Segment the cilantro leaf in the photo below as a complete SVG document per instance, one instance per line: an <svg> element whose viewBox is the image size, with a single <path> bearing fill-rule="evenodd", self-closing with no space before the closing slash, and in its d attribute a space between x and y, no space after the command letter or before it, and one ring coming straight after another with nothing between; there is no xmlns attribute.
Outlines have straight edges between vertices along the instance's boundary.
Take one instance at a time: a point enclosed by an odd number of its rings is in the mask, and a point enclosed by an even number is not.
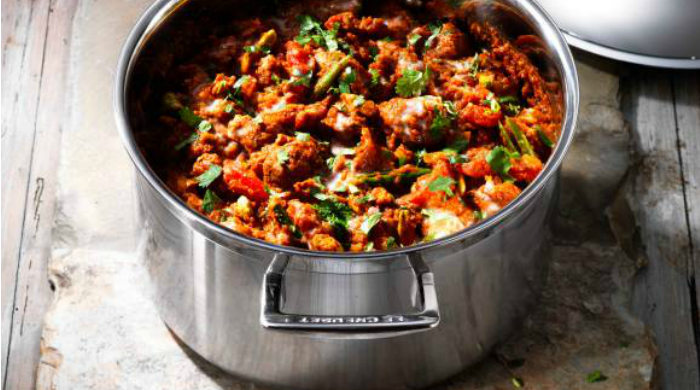
<svg viewBox="0 0 700 390"><path fill-rule="evenodd" d="M311 137L309 133L299 132L295 132L296 139L303 142L307 142L310 141Z"/></svg>
<svg viewBox="0 0 700 390"><path fill-rule="evenodd" d="M424 90L428 82L430 75L430 71L427 65L423 72L410 69L404 69L401 76L397 82L395 89L396 93L402 97L408 98L409 97L419 96Z"/></svg>
<svg viewBox="0 0 700 390"><path fill-rule="evenodd" d="M209 122L205 120L203 120L199 123L198 128L198 130L203 132L207 132L212 129L212 124Z"/></svg>
<svg viewBox="0 0 700 390"><path fill-rule="evenodd" d="M374 86L379 85L380 83L380 74L378 70L370 67L369 72L371 76L371 85Z"/></svg>
<svg viewBox="0 0 700 390"><path fill-rule="evenodd" d="M466 149L469 143L468 139L462 138L455 141L442 150L444 151L443 152L459 154L460 153L465 149Z"/></svg>
<svg viewBox="0 0 700 390"><path fill-rule="evenodd" d="M339 91L342 93L351 93L351 84L356 81L356 73L352 67L348 66L345 69L339 81Z"/></svg>
<svg viewBox="0 0 700 390"><path fill-rule="evenodd" d="M174 150L179 151L197 140L199 136L197 132L195 131L186 138L181 141L177 144L175 145Z"/></svg>
<svg viewBox="0 0 700 390"><path fill-rule="evenodd" d="M391 236L387 238L386 243L386 247L387 249L391 249L397 246L396 241L396 239L392 236Z"/></svg>
<svg viewBox="0 0 700 390"><path fill-rule="evenodd" d="M211 189L207 189L205 193L204 197L202 201L202 210L208 213L212 212L214 208L221 200Z"/></svg>
<svg viewBox="0 0 700 390"><path fill-rule="evenodd" d="M495 97L495 95L491 92L490 91L486 98L482 103L483 104L488 104L492 112L499 112L501 109L500 103L498 101Z"/></svg>
<svg viewBox="0 0 700 390"><path fill-rule="evenodd" d="M354 99L353 104L355 107L359 107L363 105L366 101L365 97L363 95L359 95Z"/></svg>
<svg viewBox="0 0 700 390"><path fill-rule="evenodd" d="M297 226L293 222L289 216L284 208L280 204L276 204L273 209L275 216L277 220L280 224L288 226L290 230L295 238L300 239L302 235Z"/></svg>
<svg viewBox="0 0 700 390"><path fill-rule="evenodd" d="M359 204L363 204L368 202L371 201L375 200L374 196L370 194L367 194L357 199L355 202Z"/></svg>
<svg viewBox="0 0 700 390"><path fill-rule="evenodd" d="M328 199L322 200L317 204L312 206L316 210L320 217L328 222L336 228L347 229L348 221L353 215L353 211L349 206L334 199Z"/></svg>
<svg viewBox="0 0 700 390"><path fill-rule="evenodd" d="M281 148L277 153L277 160L280 165L284 165L289 159L289 157L288 152L286 148Z"/></svg>
<svg viewBox="0 0 700 390"><path fill-rule="evenodd" d="M431 34L426 41L424 46L424 50L431 48L433 42L437 37L440 33L442 29L442 24L435 24L431 23L428 27L430 28Z"/></svg>
<svg viewBox="0 0 700 390"><path fill-rule="evenodd" d="M297 86L304 86L309 87L313 76L313 71L310 70L309 72L305 73L300 72L298 69L293 70L292 85Z"/></svg>
<svg viewBox="0 0 700 390"><path fill-rule="evenodd" d="M415 45L422 37L418 34L411 34L407 39L407 41L411 47L412 46Z"/></svg>
<svg viewBox="0 0 700 390"><path fill-rule="evenodd" d="M479 54L476 54L474 58L471 60L469 68L470 71L469 74L472 78L476 78L480 69L480 63Z"/></svg>
<svg viewBox="0 0 700 390"><path fill-rule="evenodd" d="M478 221L485 219L486 217L484 212L480 210L475 210L473 213L475 219Z"/></svg>
<svg viewBox="0 0 700 390"><path fill-rule="evenodd" d="M503 180L508 181L515 181L508 173L512 165L511 162L512 153L505 148L501 146L497 146L487 154L486 159L487 162L493 171L497 173Z"/></svg>
<svg viewBox="0 0 700 390"><path fill-rule="evenodd" d="M365 219L361 225L360 230L367 235L369 235L371 231L379 222L381 220L382 214L381 212L376 212Z"/></svg>
<svg viewBox="0 0 700 390"><path fill-rule="evenodd" d="M455 180L449 177L441 176L434 180L428 185L428 189L433 192L443 191L448 196L454 196L454 193L450 187L451 185L455 184Z"/></svg>
<svg viewBox="0 0 700 390"><path fill-rule="evenodd" d="M182 107L178 112L180 119L184 122L189 126L195 128L199 125L202 120L202 118L197 115L190 109L186 107Z"/></svg>
<svg viewBox="0 0 700 390"><path fill-rule="evenodd" d="M212 164L207 171L200 175L195 178L199 183L199 187L205 188L209 186L214 180L220 176L222 169L219 165Z"/></svg>
<svg viewBox="0 0 700 390"><path fill-rule="evenodd" d="M299 34L296 38L296 41L304 45L309 43L312 41L318 45L326 48L330 51L337 51L342 45L345 49L347 45L337 38L338 31L339 27L339 23L334 24L333 29L329 30L324 29L321 23L311 16L309 15L300 15L297 19L300 24L300 29Z"/></svg>
<svg viewBox="0 0 700 390"><path fill-rule="evenodd" d="M431 123L430 129L430 133L431 137L437 139L441 138L445 130L449 129L452 124L452 120L448 117L444 115L436 108L434 108L434 117Z"/></svg>

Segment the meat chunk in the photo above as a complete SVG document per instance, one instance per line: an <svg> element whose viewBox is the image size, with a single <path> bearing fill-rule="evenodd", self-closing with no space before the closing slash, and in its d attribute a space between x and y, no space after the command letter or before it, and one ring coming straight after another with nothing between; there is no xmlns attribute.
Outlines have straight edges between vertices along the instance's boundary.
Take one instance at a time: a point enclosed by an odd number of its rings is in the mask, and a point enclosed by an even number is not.
<svg viewBox="0 0 700 390"><path fill-rule="evenodd" d="M464 34L450 21L439 26L434 26L431 32L434 37L425 53L425 58L429 60L436 59L453 59L462 56L467 52L468 48L467 40Z"/></svg>
<svg viewBox="0 0 700 390"><path fill-rule="evenodd" d="M327 145L321 144L311 137L308 141L304 141L280 134L274 144L266 146L260 153L264 155L263 172L265 183L276 188L291 189L295 182L302 181L315 175L326 167L326 160L329 154L329 149Z"/></svg>
<svg viewBox="0 0 700 390"><path fill-rule="evenodd" d="M354 139L361 133L362 128L367 126L369 122L375 118L377 113L376 105L371 101L366 99L360 95L348 94L343 93L340 97L340 100L328 110L328 114L322 122L326 126L331 129L340 140L347 141Z"/></svg>
<svg viewBox="0 0 700 390"><path fill-rule="evenodd" d="M367 172L388 170L392 168L393 153L387 148L382 146L375 140L371 130L367 127L362 128L362 135L360 143L356 149L356 153L353 162L354 170L360 172Z"/></svg>
<svg viewBox="0 0 700 390"><path fill-rule="evenodd" d="M402 98L395 98L379 104L379 113L384 125L384 129L388 137L396 137L404 143L414 146L432 146L444 138L444 129L433 126L436 116L445 116L445 110L440 98L433 96L422 96L408 99Z"/></svg>
<svg viewBox="0 0 700 390"><path fill-rule="evenodd" d="M210 153L204 153L198 157L192 168L192 175L198 176L204 173L213 165L221 165L221 158L218 154Z"/></svg>
<svg viewBox="0 0 700 390"><path fill-rule="evenodd" d="M344 250L343 246L332 236L328 234L315 234L309 242L309 249L313 250L333 252L343 252Z"/></svg>
<svg viewBox="0 0 700 390"><path fill-rule="evenodd" d="M485 184L472 192L473 199L485 217L489 217L495 214L499 211L519 195L521 191L516 185L511 182L502 182L498 179L487 175Z"/></svg>
<svg viewBox="0 0 700 390"><path fill-rule="evenodd" d="M275 133L266 131L260 124L253 120L253 118L247 115L237 115L227 124L227 137L236 140L250 153L260 149L265 145L273 142L276 137Z"/></svg>

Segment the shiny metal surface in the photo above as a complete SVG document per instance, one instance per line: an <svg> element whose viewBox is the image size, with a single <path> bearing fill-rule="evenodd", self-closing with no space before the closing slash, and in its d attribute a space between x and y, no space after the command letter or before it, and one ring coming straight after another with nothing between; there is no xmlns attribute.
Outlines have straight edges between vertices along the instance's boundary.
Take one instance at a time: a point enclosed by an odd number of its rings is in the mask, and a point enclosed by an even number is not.
<svg viewBox="0 0 700 390"><path fill-rule="evenodd" d="M392 277L373 283L383 287L381 292L395 290L400 297L409 297L413 304L413 308L421 307L419 312L404 311L389 313L379 307L369 311L348 315L346 309L337 314L332 314L328 308L335 307L333 299L327 300L329 295L322 296L328 303L321 306L325 308L320 315L309 314L311 309L288 309L282 311L282 300L286 297L293 297L295 294L282 290L291 283L285 283L285 272L289 262L289 256L277 254L265 274L261 295L261 324L268 328L323 330L355 330L359 331L427 327L437 326L439 322L439 311L434 282L434 278L418 252L407 256L400 256L392 261L405 259L410 264L409 279L397 277L391 273L382 273L377 275L383 276L392 275ZM351 262L344 264L329 264L340 269L335 272L310 273L308 269L316 265L312 263L298 274L306 280L297 280L290 285L309 287L303 296L312 296L319 280L327 280L318 291L343 291L341 303L355 308L369 305L378 300L366 296L369 278L364 264ZM356 279L359 285L346 288L341 283ZM401 283L410 285L408 289L391 288ZM362 293L345 296L345 291L362 291ZM314 278L306 278L312 274Z"/></svg>
<svg viewBox="0 0 700 390"><path fill-rule="evenodd" d="M514 328L535 301L550 256L551 222L558 192L558 169L572 140L578 109L578 83L570 52L558 30L537 5L528 0L472 1L473 16L504 23L507 31L535 34L542 38L542 72L563 84L563 130L559 143L541 175L513 202L491 219L457 234L429 243L385 252L337 254L282 247L237 234L210 221L186 207L152 171L135 142L138 121L128 107L129 88L147 87L132 83L139 57L172 14L177 16L185 1L157 1L139 21L125 45L116 76L115 103L116 118L125 146L137 170L136 185L142 219L143 257L153 284L153 298L165 322L183 341L203 357L231 373L245 379L285 387L315 389L407 389L427 386L457 373L479 360ZM427 327L352 328L346 325L340 330L266 328L265 314L276 314L315 318L366 318L390 314L431 317Z"/></svg>
<svg viewBox="0 0 700 390"><path fill-rule="evenodd" d="M623 61L661 67L695 69L700 68L700 0L598 0L580 1L538 0L566 34L568 42L575 47L601 55Z"/></svg>

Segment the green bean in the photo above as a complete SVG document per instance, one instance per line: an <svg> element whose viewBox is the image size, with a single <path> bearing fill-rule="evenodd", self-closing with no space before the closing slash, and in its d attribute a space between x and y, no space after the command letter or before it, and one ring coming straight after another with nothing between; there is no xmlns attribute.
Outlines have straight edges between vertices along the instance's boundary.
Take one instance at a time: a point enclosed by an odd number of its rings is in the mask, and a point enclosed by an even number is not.
<svg viewBox="0 0 700 390"><path fill-rule="evenodd" d="M348 65L349 61L352 59L352 55L348 55L335 64L319 79L314 87L314 94L318 96L326 92L331 86L335 80Z"/></svg>
<svg viewBox="0 0 700 390"><path fill-rule="evenodd" d="M513 133L523 155L524 154L535 155L534 151L532 146L523 133L518 125L514 121L507 117L506 121L510 129Z"/></svg>

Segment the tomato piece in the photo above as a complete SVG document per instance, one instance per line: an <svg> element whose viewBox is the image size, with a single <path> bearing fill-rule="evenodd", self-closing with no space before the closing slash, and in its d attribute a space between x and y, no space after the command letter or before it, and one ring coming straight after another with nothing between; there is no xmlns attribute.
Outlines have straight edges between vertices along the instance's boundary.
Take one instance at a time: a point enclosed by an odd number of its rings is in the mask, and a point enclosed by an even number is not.
<svg viewBox="0 0 700 390"><path fill-rule="evenodd" d="M229 165L224 167L224 181L232 192L243 195L252 200L257 201L264 201L268 199L269 195L265 190L265 186L263 182L252 174L241 172L237 170Z"/></svg>

